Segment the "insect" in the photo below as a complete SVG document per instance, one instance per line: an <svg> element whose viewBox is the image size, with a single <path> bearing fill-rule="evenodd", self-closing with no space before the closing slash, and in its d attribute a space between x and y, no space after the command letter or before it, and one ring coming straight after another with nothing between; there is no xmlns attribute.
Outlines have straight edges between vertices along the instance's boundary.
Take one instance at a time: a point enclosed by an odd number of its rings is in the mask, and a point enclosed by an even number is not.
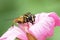
<svg viewBox="0 0 60 40"><path fill-rule="evenodd" d="M33 24L34 24L35 19L35 15L34 15L29 12L25 14L24 15L19 17L15 19L14 20L15 23L20 23L18 24L25 23L29 22Z"/></svg>

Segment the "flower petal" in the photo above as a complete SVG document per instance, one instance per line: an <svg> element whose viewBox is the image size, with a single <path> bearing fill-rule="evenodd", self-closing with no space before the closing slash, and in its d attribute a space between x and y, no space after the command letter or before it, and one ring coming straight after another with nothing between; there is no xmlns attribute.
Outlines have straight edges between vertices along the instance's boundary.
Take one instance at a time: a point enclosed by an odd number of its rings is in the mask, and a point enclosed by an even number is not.
<svg viewBox="0 0 60 40"><path fill-rule="evenodd" d="M15 40L17 36L18 36L19 39L21 37L21 39L27 40L27 38L25 34L25 32L22 31L20 28L18 28L18 27L14 26L8 29L8 31L6 32L1 36L1 38L5 38L6 37L6 40ZM23 35L24 35L24 36ZM23 36L23 37L22 37Z"/></svg>
<svg viewBox="0 0 60 40"><path fill-rule="evenodd" d="M44 39L48 36L52 36L55 23L53 18L49 17L47 16L49 15L43 17L42 15L40 21L36 23L30 28L29 29L30 33L36 37L37 39L38 40L46 40Z"/></svg>
<svg viewBox="0 0 60 40"><path fill-rule="evenodd" d="M35 21L35 23L39 22L42 18L48 17L48 14L43 12L41 13L39 13L34 16L36 16Z"/></svg>
<svg viewBox="0 0 60 40"><path fill-rule="evenodd" d="M51 12L50 14L49 12L49 16L53 18L55 21L55 26L60 26L60 18L55 12Z"/></svg>
<svg viewBox="0 0 60 40"><path fill-rule="evenodd" d="M6 38L0 38L0 40L6 40Z"/></svg>

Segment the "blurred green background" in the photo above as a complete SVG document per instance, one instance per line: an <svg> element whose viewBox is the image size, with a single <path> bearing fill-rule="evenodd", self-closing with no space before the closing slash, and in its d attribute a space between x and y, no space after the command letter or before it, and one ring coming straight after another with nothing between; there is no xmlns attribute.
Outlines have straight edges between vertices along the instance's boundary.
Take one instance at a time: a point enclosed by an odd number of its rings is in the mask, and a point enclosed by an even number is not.
<svg viewBox="0 0 60 40"><path fill-rule="evenodd" d="M13 19L22 15L27 12L30 12L34 14L44 12L56 12L60 17L60 0L0 0L0 37L6 30L7 32L7 30L12 24ZM60 40L60 27L56 27L54 30L54 36L51 36L53 37L46 39L49 40Z"/></svg>

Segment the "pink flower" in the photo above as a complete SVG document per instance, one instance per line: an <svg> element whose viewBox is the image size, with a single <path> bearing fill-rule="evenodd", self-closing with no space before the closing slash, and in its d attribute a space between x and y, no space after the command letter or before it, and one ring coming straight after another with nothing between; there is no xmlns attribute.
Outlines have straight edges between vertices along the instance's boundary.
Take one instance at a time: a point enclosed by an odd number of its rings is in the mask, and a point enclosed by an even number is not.
<svg viewBox="0 0 60 40"><path fill-rule="evenodd" d="M54 31L54 27L59 26L60 26L60 19L56 13L52 12L50 13L43 13L39 14L41 13L36 14L35 23L33 26L31 23L19 24L18 23L18 27L14 26L8 29L8 31L1 36L0 39L1 40L16 40L14 39L18 38L22 40L46 40L47 37L51 37L52 36Z"/></svg>

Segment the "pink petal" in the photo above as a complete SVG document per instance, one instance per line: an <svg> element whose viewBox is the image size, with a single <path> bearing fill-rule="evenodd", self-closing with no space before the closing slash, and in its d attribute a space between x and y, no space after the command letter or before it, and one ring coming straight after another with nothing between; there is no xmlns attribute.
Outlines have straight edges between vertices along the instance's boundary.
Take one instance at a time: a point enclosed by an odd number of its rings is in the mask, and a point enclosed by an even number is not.
<svg viewBox="0 0 60 40"><path fill-rule="evenodd" d="M51 12L50 14L49 12L49 16L53 18L55 21L55 26L60 26L60 18L55 12Z"/></svg>
<svg viewBox="0 0 60 40"><path fill-rule="evenodd" d="M19 28L15 26L14 26L10 28L9 28L7 32L6 32L0 37L3 38L7 38L4 40L15 40L18 35L18 38L20 38L24 40L27 40L27 38L25 34L25 32L24 32Z"/></svg>
<svg viewBox="0 0 60 40"><path fill-rule="evenodd" d="M48 17L48 14L43 12L41 13L39 13L34 16L36 16L35 21L35 23L39 22L42 18Z"/></svg>
<svg viewBox="0 0 60 40"><path fill-rule="evenodd" d="M40 16L38 16L38 17L40 17L40 18L38 18L40 21L36 23L31 28L29 28L29 30L32 35L34 35L37 38L37 40L45 40L46 37L48 37L48 36L52 36L53 33L53 30L54 30L54 25L55 25L55 22L54 19L50 17L48 17L47 13L46 15L44 15L44 16L42 15L42 16L40 15ZM37 17L37 16L36 16Z"/></svg>
<svg viewBox="0 0 60 40"><path fill-rule="evenodd" d="M0 38L0 40L6 40L6 38Z"/></svg>

